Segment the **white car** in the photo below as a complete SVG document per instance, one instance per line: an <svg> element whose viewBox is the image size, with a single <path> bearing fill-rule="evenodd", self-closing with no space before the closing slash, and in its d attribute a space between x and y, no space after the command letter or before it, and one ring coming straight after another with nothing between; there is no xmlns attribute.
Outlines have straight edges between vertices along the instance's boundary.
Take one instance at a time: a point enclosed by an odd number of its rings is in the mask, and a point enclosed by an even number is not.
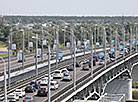
<svg viewBox="0 0 138 102"><path fill-rule="evenodd" d="M25 95L25 91L22 89L16 89L14 92L14 94L16 94L20 97L24 97Z"/></svg>
<svg viewBox="0 0 138 102"><path fill-rule="evenodd" d="M42 78L40 81L40 85L42 86L46 86L48 82L48 78Z"/></svg>
<svg viewBox="0 0 138 102"><path fill-rule="evenodd" d="M99 65L104 65L104 60L100 60L99 63Z"/></svg>
<svg viewBox="0 0 138 102"><path fill-rule="evenodd" d="M64 73L68 73L70 72L66 69L68 68L65 68L61 70L64 75Z"/></svg>
<svg viewBox="0 0 138 102"><path fill-rule="evenodd" d="M71 81L72 79L71 75L67 73L64 73L64 76L62 80L64 80Z"/></svg>
<svg viewBox="0 0 138 102"><path fill-rule="evenodd" d="M8 100L8 101L12 101L15 102L19 100L19 98L18 94L12 93L11 93L7 96Z"/></svg>
<svg viewBox="0 0 138 102"><path fill-rule="evenodd" d="M51 86L51 89L55 90L58 89L59 85L57 82L58 81L52 81L50 82Z"/></svg>
<svg viewBox="0 0 138 102"><path fill-rule="evenodd" d="M55 70L53 76L53 78L62 78L63 76L62 70Z"/></svg>

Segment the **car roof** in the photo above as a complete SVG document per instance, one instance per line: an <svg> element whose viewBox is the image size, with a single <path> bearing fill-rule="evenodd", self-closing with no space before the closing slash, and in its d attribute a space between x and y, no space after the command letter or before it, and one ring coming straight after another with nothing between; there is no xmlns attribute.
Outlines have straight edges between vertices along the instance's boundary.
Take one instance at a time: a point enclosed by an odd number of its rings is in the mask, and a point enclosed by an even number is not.
<svg viewBox="0 0 138 102"><path fill-rule="evenodd" d="M51 81L51 83L57 83L57 81Z"/></svg>

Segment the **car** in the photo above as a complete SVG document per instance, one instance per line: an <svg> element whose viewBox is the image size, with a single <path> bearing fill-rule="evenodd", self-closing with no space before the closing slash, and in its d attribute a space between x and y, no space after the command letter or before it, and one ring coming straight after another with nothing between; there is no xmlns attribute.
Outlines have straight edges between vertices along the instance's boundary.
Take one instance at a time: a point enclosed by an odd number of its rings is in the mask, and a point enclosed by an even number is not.
<svg viewBox="0 0 138 102"><path fill-rule="evenodd" d="M86 59L82 62L84 63L88 63L89 61L90 60Z"/></svg>
<svg viewBox="0 0 138 102"><path fill-rule="evenodd" d="M93 58L93 66L96 66L96 59ZM89 62L89 64L88 62L90 69L91 67L91 58Z"/></svg>
<svg viewBox="0 0 138 102"><path fill-rule="evenodd" d="M64 73L63 79L61 80L66 81L71 81L72 79L71 75L68 73Z"/></svg>
<svg viewBox="0 0 138 102"><path fill-rule="evenodd" d="M39 84L36 80L32 80L30 83L31 86L32 84L34 88L35 87L37 89L41 86Z"/></svg>
<svg viewBox="0 0 138 102"><path fill-rule="evenodd" d="M23 100L23 102L36 102L36 100L34 96L25 96Z"/></svg>
<svg viewBox="0 0 138 102"><path fill-rule="evenodd" d="M61 69L62 73L65 74L63 73L68 73L70 72L66 69L68 68L63 68L65 69Z"/></svg>
<svg viewBox="0 0 138 102"><path fill-rule="evenodd" d="M21 96L21 98L25 96L25 91L22 89L16 89L14 92L14 94L17 94L20 98Z"/></svg>
<svg viewBox="0 0 138 102"><path fill-rule="evenodd" d="M99 65L104 65L104 60L101 59L99 62Z"/></svg>
<svg viewBox="0 0 138 102"><path fill-rule="evenodd" d="M76 61L76 67L81 67L80 62L78 61Z"/></svg>
<svg viewBox="0 0 138 102"><path fill-rule="evenodd" d="M49 89L54 90L58 89L59 85L57 82L58 81L52 81L50 82L51 88Z"/></svg>
<svg viewBox="0 0 138 102"><path fill-rule="evenodd" d="M73 65L67 65L68 72L69 71L73 71L74 67Z"/></svg>
<svg viewBox="0 0 138 102"><path fill-rule="evenodd" d="M82 70L89 70L89 66L88 63L83 63L82 66Z"/></svg>
<svg viewBox="0 0 138 102"><path fill-rule="evenodd" d="M62 78L63 76L62 70L55 70L53 76L53 78Z"/></svg>
<svg viewBox="0 0 138 102"><path fill-rule="evenodd" d="M40 87L37 92L37 95L40 96L47 96L48 90L46 86L40 86Z"/></svg>
<svg viewBox="0 0 138 102"><path fill-rule="evenodd" d="M25 92L27 93L31 92L35 92L36 90L32 85L28 85L27 87L26 85Z"/></svg>
<svg viewBox="0 0 138 102"><path fill-rule="evenodd" d="M11 102L15 102L19 100L19 95L14 93L10 93L7 97L8 101Z"/></svg>
<svg viewBox="0 0 138 102"><path fill-rule="evenodd" d="M92 59L95 59L97 62L99 59L98 55L96 55L92 57L94 58Z"/></svg>
<svg viewBox="0 0 138 102"><path fill-rule="evenodd" d="M40 81L40 86L46 86L48 82L48 78L46 76L44 79L43 77Z"/></svg>

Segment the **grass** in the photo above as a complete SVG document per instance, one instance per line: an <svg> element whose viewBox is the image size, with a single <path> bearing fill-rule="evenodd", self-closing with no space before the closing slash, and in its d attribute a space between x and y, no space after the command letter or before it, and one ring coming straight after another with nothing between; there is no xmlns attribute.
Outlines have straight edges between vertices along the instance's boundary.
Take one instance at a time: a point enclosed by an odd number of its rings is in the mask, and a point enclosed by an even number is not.
<svg viewBox="0 0 138 102"><path fill-rule="evenodd" d="M138 90L134 90L132 91L133 97L133 99L138 99Z"/></svg>
<svg viewBox="0 0 138 102"><path fill-rule="evenodd" d="M132 86L132 88L138 88L138 81L133 81Z"/></svg>
<svg viewBox="0 0 138 102"><path fill-rule="evenodd" d="M7 54L0 54L0 57L7 57L9 55Z"/></svg>
<svg viewBox="0 0 138 102"><path fill-rule="evenodd" d="M1 48L6 47L6 44L4 42L0 41L0 47L3 47Z"/></svg>

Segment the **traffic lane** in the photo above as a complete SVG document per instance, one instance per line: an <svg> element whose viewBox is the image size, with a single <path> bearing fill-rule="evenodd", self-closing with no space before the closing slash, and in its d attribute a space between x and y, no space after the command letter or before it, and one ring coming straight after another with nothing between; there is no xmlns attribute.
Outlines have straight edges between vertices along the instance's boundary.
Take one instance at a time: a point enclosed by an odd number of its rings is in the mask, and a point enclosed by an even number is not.
<svg viewBox="0 0 138 102"><path fill-rule="evenodd" d="M70 84L74 83L73 82L73 71L71 71L69 72L72 77L72 81L63 81L60 79L53 79L56 80L59 84L59 88L56 90L51 90L51 96L55 95L53 94L58 94L58 92L59 92L63 89ZM81 67L77 67L76 70L76 80L78 80L85 76L86 75L90 72L90 68L89 70L82 70ZM37 102L41 102L46 99L47 99L47 97L43 97L41 98L37 96L35 96ZM94 69L100 66L98 65L99 66L94 66Z"/></svg>
<svg viewBox="0 0 138 102"><path fill-rule="evenodd" d="M11 70L14 69L21 67L22 67L22 62L18 62L18 60L14 60L16 61L11 61ZM35 57L33 56L26 58L25 63L24 61L24 66L35 63ZM44 53L43 59L46 60L48 59L47 52L45 55ZM64 51L63 55L69 54L71 52L68 50L66 51ZM3 71L3 64L0 64L0 71ZM41 55L38 59L38 62L42 61L41 60ZM8 71L8 64L6 61L6 67Z"/></svg>

